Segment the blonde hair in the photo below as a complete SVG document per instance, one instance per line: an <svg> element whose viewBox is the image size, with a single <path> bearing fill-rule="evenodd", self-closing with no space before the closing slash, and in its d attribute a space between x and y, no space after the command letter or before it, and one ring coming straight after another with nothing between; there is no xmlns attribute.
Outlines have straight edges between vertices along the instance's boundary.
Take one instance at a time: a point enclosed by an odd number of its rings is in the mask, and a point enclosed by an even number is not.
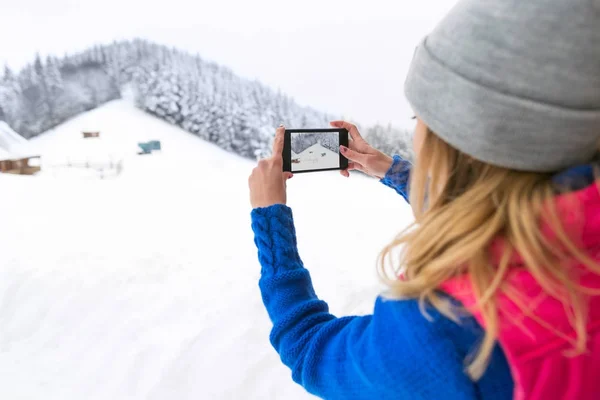
<svg viewBox="0 0 600 400"><path fill-rule="evenodd" d="M473 159L449 145L432 132L428 130L411 173L410 200L415 218L414 223L402 232L381 252L378 264L379 273L389 287L389 296L396 298L418 298L423 313L427 304L431 304L447 317L457 321L459 317L456 306L439 293L440 285L452 277L467 274L471 283L476 301L472 310L480 310L485 326L485 335L476 352L468 357L467 373L475 380L480 378L485 371L499 332L499 324L497 295L501 293L517 304L524 314L544 324L519 297L519 293L504 280L514 253L520 255L524 262L522 267L529 271L547 293L563 303L577 337L570 339L575 355L586 351L586 295L592 294L592 290L581 286L564 265L567 259L581 263L594 272L600 274L600 266L571 240L561 225L559 216L551 200L557 195L550 174L518 171L494 166ZM490 248L493 241L501 236L504 242L503 253L495 263L491 260ZM543 234L540 227L541 212L555 236L554 242ZM400 260L393 263L395 250L399 250ZM558 335L565 336L546 323L546 327Z"/></svg>

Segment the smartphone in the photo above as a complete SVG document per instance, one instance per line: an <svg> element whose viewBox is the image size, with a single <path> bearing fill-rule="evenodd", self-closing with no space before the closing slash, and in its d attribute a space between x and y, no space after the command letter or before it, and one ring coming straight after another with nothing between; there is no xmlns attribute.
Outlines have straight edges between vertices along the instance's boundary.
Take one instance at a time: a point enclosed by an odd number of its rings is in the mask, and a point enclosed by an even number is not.
<svg viewBox="0 0 600 400"><path fill-rule="evenodd" d="M322 171L348 169L348 160L340 153L340 145L348 147L348 131L345 129L328 129L285 129L285 136L283 154L283 170L289 172L296 173Z"/></svg>

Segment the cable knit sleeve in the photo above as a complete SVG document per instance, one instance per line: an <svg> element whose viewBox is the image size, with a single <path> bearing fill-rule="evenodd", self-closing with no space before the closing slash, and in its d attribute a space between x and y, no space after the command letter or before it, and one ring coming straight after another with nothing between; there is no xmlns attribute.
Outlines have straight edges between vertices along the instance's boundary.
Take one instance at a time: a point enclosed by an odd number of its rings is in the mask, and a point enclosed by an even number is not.
<svg viewBox="0 0 600 400"><path fill-rule="evenodd" d="M408 161L403 159L398 155L393 156L393 162L386 174L380 181L387 186L394 189L399 194L409 203L409 190L408 192L409 185L410 171L413 165Z"/></svg>
<svg viewBox="0 0 600 400"><path fill-rule="evenodd" d="M254 209L251 214L259 260L262 267L259 285L264 305L273 324L270 340L284 364L292 370L292 379L311 393L325 399L396 399L434 399L444 393L446 399L509 399L512 395L509 369L504 363L501 375L493 374L489 380L488 396L479 396L480 389L464 375L463 359L481 333L480 329L473 332L443 317L434 310L428 310L435 322L428 322L421 314L417 300L396 301L377 299L373 315L336 317L330 313L327 303L317 297L308 271L304 266L298 253L292 211L286 205L275 205L270 207ZM493 362L491 370L498 369Z"/></svg>

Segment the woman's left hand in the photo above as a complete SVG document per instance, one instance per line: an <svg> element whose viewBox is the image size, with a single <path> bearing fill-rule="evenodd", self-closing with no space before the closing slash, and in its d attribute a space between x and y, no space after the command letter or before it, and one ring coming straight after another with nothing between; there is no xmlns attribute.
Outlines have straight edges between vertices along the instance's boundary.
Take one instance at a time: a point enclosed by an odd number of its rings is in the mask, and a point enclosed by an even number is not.
<svg viewBox="0 0 600 400"><path fill-rule="evenodd" d="M250 201L253 208L266 207L276 204L286 204L286 181L293 176L290 172L283 172L283 162L282 153L284 145L284 136L285 128L282 126L277 129L273 147L272 157L266 159L260 160L257 166L253 170L249 178Z"/></svg>

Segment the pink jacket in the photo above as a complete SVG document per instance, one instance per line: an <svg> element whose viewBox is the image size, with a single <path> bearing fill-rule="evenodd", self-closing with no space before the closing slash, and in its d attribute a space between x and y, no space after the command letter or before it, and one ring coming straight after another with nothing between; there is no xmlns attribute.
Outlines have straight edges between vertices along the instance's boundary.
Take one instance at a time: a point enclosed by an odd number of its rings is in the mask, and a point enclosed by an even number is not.
<svg viewBox="0 0 600 400"><path fill-rule="evenodd" d="M516 254L511 262L512 267L507 279L518 288L524 302L534 308L535 315L545 323L541 324L519 311L514 303L504 296L499 299L501 308L499 342L508 359L515 384L514 398L532 400L600 400L600 296L590 297L589 302L587 330L589 337L587 353L576 357L565 356L565 352L572 348L566 337L574 337L574 333L569 324L569 317L561 303L545 294L532 275L519 267L524 261ZM569 235L596 259L600 261L600 194L596 183L577 192L557 196L556 203L563 226ZM466 306L474 305L474 297L467 277L459 277L444 284L443 289ZM565 265L581 273L581 282L584 286L600 289L600 277L585 271L582 265ZM499 239L492 247L492 256L497 258L502 250L502 243ZM551 240L554 235L547 226L542 226L544 232ZM475 318L484 326L480 313L475 313ZM561 338L549 328L557 330L565 336Z"/></svg>

